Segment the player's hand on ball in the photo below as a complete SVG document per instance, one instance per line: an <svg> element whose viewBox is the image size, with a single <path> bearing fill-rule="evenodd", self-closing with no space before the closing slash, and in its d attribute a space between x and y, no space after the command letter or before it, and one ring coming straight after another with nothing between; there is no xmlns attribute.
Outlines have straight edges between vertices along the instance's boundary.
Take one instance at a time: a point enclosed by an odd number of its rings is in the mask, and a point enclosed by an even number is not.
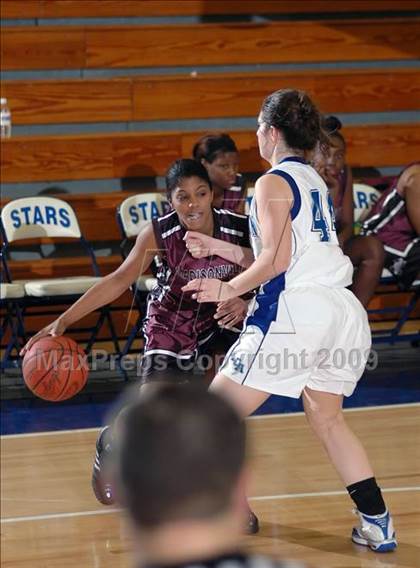
<svg viewBox="0 0 420 568"><path fill-rule="evenodd" d="M217 279L194 279L182 288L182 292L193 292L192 298L197 300L199 303L208 302L221 302L236 297L236 291L227 283Z"/></svg>
<svg viewBox="0 0 420 568"><path fill-rule="evenodd" d="M233 328L238 323L242 322L247 313L248 307L248 303L241 298L237 297L226 301L219 302L214 318L218 321L219 326L229 329Z"/></svg>
<svg viewBox="0 0 420 568"><path fill-rule="evenodd" d="M211 247L213 238L204 234L192 231L187 231L184 237L184 242L185 240L187 250L193 257L198 259L207 257L212 254Z"/></svg>
<svg viewBox="0 0 420 568"><path fill-rule="evenodd" d="M50 335L54 337L63 335L66 330L66 326L62 320L59 318L53 322L42 329L29 340L20 351L20 355L24 356L27 351L29 351L36 342L43 337Z"/></svg>

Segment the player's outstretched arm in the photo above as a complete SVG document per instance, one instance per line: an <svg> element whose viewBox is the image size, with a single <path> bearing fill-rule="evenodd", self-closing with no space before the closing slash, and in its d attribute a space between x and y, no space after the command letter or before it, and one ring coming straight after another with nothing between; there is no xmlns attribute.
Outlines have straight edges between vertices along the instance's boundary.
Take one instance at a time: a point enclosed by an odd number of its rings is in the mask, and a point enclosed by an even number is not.
<svg viewBox="0 0 420 568"><path fill-rule="evenodd" d="M182 290L186 292L190 291L195 292L192 296L200 302L223 301L239 296L258 287L265 282L272 279L286 270L290 264L292 239L290 210L293 204L293 194L287 182L275 175L265 175L257 181L255 195L261 230L261 240L262 248L261 253L249 268L227 283L212 279L196 279L189 282Z"/></svg>
<svg viewBox="0 0 420 568"><path fill-rule="evenodd" d="M157 251L157 245L151 223L138 235L135 245L127 258L118 269L103 278L91 288L55 321L45 327L30 339L20 352L22 356L33 344L42 337L49 335L55 336L62 335L68 327L93 311L113 301L124 293L150 265Z"/></svg>
<svg viewBox="0 0 420 568"><path fill-rule="evenodd" d="M195 258L203 258L216 255L245 268L248 268L254 260L252 249L244 247L197 232L193 231L187 231L184 237L186 243L186 247L190 254Z"/></svg>

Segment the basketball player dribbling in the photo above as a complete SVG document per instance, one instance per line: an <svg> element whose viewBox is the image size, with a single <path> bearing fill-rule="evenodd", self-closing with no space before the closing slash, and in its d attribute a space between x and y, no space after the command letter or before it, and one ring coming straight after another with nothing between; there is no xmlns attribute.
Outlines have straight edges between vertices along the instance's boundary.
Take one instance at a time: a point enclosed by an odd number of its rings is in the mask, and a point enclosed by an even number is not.
<svg viewBox="0 0 420 568"><path fill-rule="evenodd" d="M167 196L173 208L171 212L154 220L141 231L130 254L117 270L103 278L58 318L35 335L22 350L22 355L40 338L48 335L57 336L64 334L67 328L96 309L115 300L148 268L157 253L161 261L157 277L158 284L149 295L144 327L145 345L141 363L139 383L144 391L151 382L185 383L194 379L194 362L200 354L212 354L216 348L226 352L237 336L225 332L243 320L248 304L244 299L238 298L205 306L199 305L190 295L182 293L182 286L191 279L200 275L216 276L222 279L231 278L249 264L253 254L249 247L248 217L212 207L213 195L211 182L204 166L192 159L176 160L169 168L166 176ZM92 482L96 497L102 504L111 505L115 499L112 483L103 467L112 451L112 429L107 425L101 432L97 440ZM187 231L193 231L194 235L205 234L216 249L210 258L195 259L188 250L193 245L187 243ZM245 523L245 532L257 532L259 522L250 510Z"/></svg>
<svg viewBox="0 0 420 568"><path fill-rule="evenodd" d="M244 418L252 413L272 394L297 398L301 396L308 422L322 443L356 506L360 524L353 529L352 540L379 552L391 551L397 546L392 520L383 499L364 448L346 424L342 411L343 396L350 396L363 372L371 345L370 332L366 312L348 287L352 280L352 264L339 247L335 228L332 202L325 182L304 159L305 152L312 150L323 137L320 114L306 93L294 90L281 90L271 94L264 100L258 120L257 136L260 153L273 167L257 181L250 212L250 229L255 261L248 269L227 282L214 279L197 279L188 283L182 290L190 291L199 302L228 300L260 287L237 342L232 346L210 388L228 398ZM284 365L277 374L267 373L266 357L273 354L297 354L291 367ZM334 356L338 353L342 356L338 365Z"/></svg>

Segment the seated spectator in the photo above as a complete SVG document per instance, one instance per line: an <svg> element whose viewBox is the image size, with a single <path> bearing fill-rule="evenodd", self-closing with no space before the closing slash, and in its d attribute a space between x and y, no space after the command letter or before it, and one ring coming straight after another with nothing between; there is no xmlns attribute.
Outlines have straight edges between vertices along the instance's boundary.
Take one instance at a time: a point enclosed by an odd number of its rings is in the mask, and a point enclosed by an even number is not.
<svg viewBox="0 0 420 568"><path fill-rule="evenodd" d="M155 385L155 389L149 391L130 407L120 421L116 438L118 451L117 468L121 501L129 515L138 559L137 568L156 567L233 568L304 568L300 562L276 562L266 557L246 554L240 550L240 533L246 514L243 498L247 479L245 453L246 439L244 423L230 405L216 394L189 386L182 388L172 385Z"/></svg>
<svg viewBox="0 0 420 568"><path fill-rule="evenodd" d="M374 235L382 241L385 249L385 267L396 277L401 288L406 290L413 286L418 287L420 283L420 182L420 163L416 163L406 167L393 181L374 206L362 226L361 231L363 235Z"/></svg>
<svg viewBox="0 0 420 568"><path fill-rule="evenodd" d="M355 236L353 231L354 223L353 190L353 183L351 170L345 159L346 155L346 144L343 136L340 131L342 124L336 117L332 116L324 119L324 129L328 135L329 143L317 148L312 158L312 163L326 183L330 191L334 209L336 229L339 242L345 254L349 256L355 269L351 290L366 308L373 295L382 273L384 258L383 244L376 236Z"/></svg>
<svg viewBox="0 0 420 568"><path fill-rule="evenodd" d="M239 172L239 154L235 143L229 135L225 134L209 134L198 140L193 149L193 158L203 164L207 170L213 187L214 196L213 201L213 206L217 208L228 209L238 213L244 213L245 207L245 196L246 192L245 181Z"/></svg>

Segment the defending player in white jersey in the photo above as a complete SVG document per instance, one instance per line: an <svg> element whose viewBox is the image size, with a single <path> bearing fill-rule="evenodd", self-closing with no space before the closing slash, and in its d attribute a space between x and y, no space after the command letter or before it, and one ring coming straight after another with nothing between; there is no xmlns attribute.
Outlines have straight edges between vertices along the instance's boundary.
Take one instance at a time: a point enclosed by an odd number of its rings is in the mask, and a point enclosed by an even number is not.
<svg viewBox="0 0 420 568"><path fill-rule="evenodd" d="M273 93L264 100L258 120L259 126L257 135L260 153L273 167L257 181L250 217L251 236L256 259L248 269L228 282L211 279L193 280L183 288L202 302L227 300L260 287L239 339L231 348L211 387L231 400L244 417L256 410L272 393L296 398L301 396L308 421L322 443L357 507L360 525L353 529L352 540L379 552L391 551L397 546L392 520L386 507L364 448L345 422L342 411L342 397L351 395L364 369L371 345L370 333L366 312L353 294L347 289L352 279L352 265L339 247L335 229L332 203L325 183L312 167L305 162L304 155L315 148L323 136L319 111L303 91L281 90ZM273 358L278 358L277 364L273 373Z"/></svg>

